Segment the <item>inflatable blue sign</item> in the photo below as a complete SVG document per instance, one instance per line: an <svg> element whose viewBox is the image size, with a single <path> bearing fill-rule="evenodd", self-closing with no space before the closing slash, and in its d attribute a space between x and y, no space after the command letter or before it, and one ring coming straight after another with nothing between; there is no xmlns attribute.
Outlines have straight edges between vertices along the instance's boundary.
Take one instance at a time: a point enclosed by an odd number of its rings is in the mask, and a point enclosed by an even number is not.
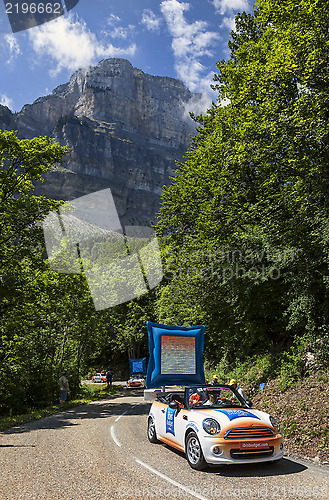
<svg viewBox="0 0 329 500"><path fill-rule="evenodd" d="M205 327L202 325L187 327L173 326L149 322L147 323L150 357L147 370L146 388L153 388L174 385L196 385L205 383L203 364L202 355L203 357L204 337Z"/></svg>
<svg viewBox="0 0 329 500"><path fill-rule="evenodd" d="M146 374L146 357L142 358L134 359L129 359L130 375L131 375L134 373L141 373Z"/></svg>

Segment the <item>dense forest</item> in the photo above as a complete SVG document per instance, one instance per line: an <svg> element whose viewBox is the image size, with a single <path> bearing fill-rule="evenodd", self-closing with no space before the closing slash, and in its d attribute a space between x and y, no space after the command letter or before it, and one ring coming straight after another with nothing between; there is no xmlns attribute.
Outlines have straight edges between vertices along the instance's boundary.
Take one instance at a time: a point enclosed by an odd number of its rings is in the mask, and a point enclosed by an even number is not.
<svg viewBox="0 0 329 500"><path fill-rule="evenodd" d="M58 374L63 367L70 372L72 393L78 391L80 378L92 368L117 368L128 364L128 357L147 355L146 320L182 325L205 324L205 359L207 366L249 364L263 355L272 367L295 356L298 370L298 357L306 346L312 344L324 364L328 361L329 319L329 241L328 196L329 188L328 133L329 93L328 89L329 45L328 36L329 16L326 3L315 0L262 0L257 3L253 14L239 14L229 42L230 58L219 62L213 85L214 99L212 107L203 116L194 116L198 131L183 163L179 163L171 185L164 189L156 230L160 242L165 275L160 285L146 295L109 309L95 311L84 274L60 274L53 270L47 260L41 222L47 214L58 207L60 202L33 195L33 182L40 180L43 172L60 162L68 151L47 137L20 141L13 132L0 131L0 333L0 412L14 412L49 401L56 394Z"/></svg>

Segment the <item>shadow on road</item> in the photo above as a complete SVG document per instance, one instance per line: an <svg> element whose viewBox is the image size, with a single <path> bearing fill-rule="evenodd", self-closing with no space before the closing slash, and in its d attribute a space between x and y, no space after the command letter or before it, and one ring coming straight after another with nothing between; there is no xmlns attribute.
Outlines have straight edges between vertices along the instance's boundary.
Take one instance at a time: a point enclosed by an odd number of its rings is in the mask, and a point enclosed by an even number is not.
<svg viewBox="0 0 329 500"><path fill-rule="evenodd" d="M236 464L216 466L212 465L202 473L223 477L262 477L293 474L302 472L309 468L307 466L286 458L283 458L277 462L272 463L268 462L247 464ZM161 443L160 446L163 446L177 455L185 459L185 454L182 452L171 447L164 443Z"/></svg>
<svg viewBox="0 0 329 500"><path fill-rule="evenodd" d="M143 391L137 390L133 391L118 393L105 399L59 412L56 414L38 420L13 427L2 432L2 435L8 435L25 433L40 429L54 429L73 426L80 425L79 420L86 419L103 419L113 416L119 416L126 412L125 416L134 415L140 415L147 414L151 405L143 400ZM121 400L127 397L141 398L137 405L132 412L132 404Z"/></svg>
<svg viewBox="0 0 329 500"><path fill-rule="evenodd" d="M302 472L308 468L308 467L287 458L283 458L275 463L265 462L256 464L240 464L218 467L213 467L209 468L208 472L224 477L263 477L272 476L293 474Z"/></svg>
<svg viewBox="0 0 329 500"><path fill-rule="evenodd" d="M22 445L4 444L0 444L0 448L6 448L11 447L15 448L22 447L29 447L29 448L33 447L33 448L37 446L33 444L27 445L29 444L25 445L24 444Z"/></svg>

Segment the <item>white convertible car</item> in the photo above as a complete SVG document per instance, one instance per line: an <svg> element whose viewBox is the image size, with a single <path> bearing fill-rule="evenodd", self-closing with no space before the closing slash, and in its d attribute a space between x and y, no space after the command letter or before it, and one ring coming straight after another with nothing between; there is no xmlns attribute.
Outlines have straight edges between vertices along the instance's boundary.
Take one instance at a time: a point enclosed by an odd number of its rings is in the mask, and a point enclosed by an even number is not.
<svg viewBox="0 0 329 500"><path fill-rule="evenodd" d="M160 393L152 405L148 417L148 438L150 442L155 443L161 441L185 453L189 464L193 469L202 470L206 468L208 464L225 464L248 463L278 461L283 455L283 439L279 425L274 418L266 413L251 408L243 398L230 385L212 386L185 387L185 391Z"/></svg>

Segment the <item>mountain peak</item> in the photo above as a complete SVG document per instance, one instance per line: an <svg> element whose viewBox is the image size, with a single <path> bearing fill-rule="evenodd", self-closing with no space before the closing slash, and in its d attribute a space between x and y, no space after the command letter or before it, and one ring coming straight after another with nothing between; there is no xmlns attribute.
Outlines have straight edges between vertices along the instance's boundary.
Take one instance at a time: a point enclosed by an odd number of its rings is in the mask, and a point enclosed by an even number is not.
<svg viewBox="0 0 329 500"><path fill-rule="evenodd" d="M168 183L175 167L175 160L180 160L190 144L190 134L195 133L195 125L186 112L187 106L199 98L180 81L173 78L149 75L136 68L126 59L111 58L100 61L96 66L76 71L67 82L57 87L50 95L39 98L31 105L26 105L15 115L13 128L18 129L21 137L29 138L41 135L52 136L63 145L68 145L71 149L63 168L46 175L44 184L37 187L39 192L58 199L71 199L101 189L110 187L123 223L142 221L153 222L158 205L163 185Z"/></svg>

